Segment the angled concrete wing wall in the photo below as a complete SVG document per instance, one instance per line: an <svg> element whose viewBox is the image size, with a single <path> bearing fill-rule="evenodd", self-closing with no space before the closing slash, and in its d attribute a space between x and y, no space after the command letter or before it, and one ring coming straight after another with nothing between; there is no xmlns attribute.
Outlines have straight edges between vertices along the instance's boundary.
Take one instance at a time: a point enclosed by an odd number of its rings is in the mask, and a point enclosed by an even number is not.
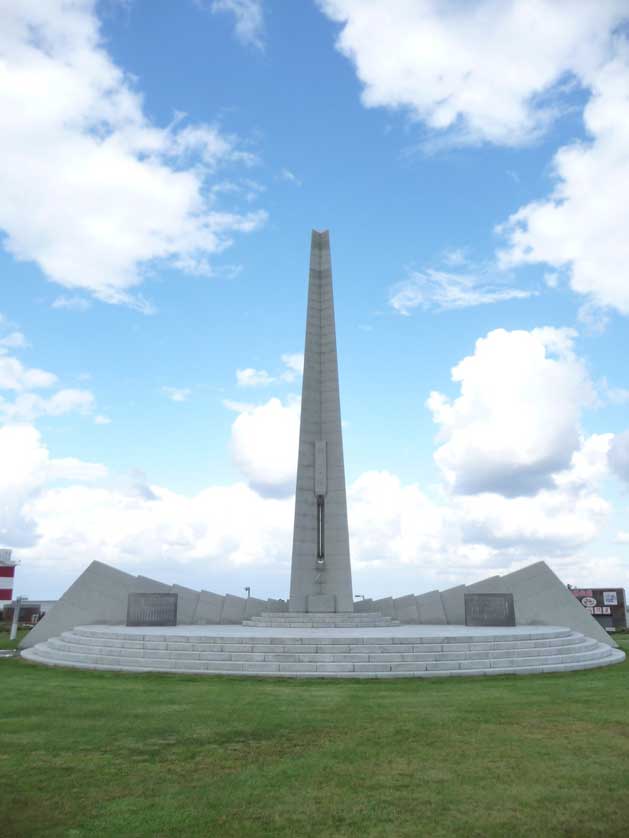
<svg viewBox="0 0 629 838"><path fill-rule="evenodd" d="M136 577L100 562L94 560L88 567L68 589L52 609L29 633L20 644L22 648L27 648L79 625L99 623L110 624L126 624L128 593L162 593L164 586L149 579Z"/></svg>
<svg viewBox="0 0 629 838"><path fill-rule="evenodd" d="M566 627L613 647L617 646L615 641L583 607L545 562L538 562L502 577L494 576L468 586L460 585L439 592L435 590L414 598L420 624L465 624L464 593L508 593L513 594L516 625L552 625ZM397 598L394 602L395 613L400 622L413 623L415 615L409 606L410 596ZM386 599L373 602L373 610L383 610L389 614L390 608Z"/></svg>
<svg viewBox="0 0 629 838"><path fill-rule="evenodd" d="M541 561L499 578L469 586L468 591L475 593L513 593L517 625L534 625L539 624L564 626L616 648L616 643L571 593L545 562Z"/></svg>
<svg viewBox="0 0 629 838"><path fill-rule="evenodd" d="M178 594L177 625L208 624L239 624L244 618L268 611L285 612L288 607L286 601L281 599L262 600L252 597L248 599L229 595L223 596L205 590L200 592L180 585L168 585L141 575L135 576L94 560L24 639L20 648L28 648L79 626L101 624L126 625L128 598L129 593L174 593Z"/></svg>
<svg viewBox="0 0 629 838"><path fill-rule="evenodd" d="M438 591L434 590L416 597L416 604L419 616L419 622L422 624L435 625L446 624L447 620L441 597Z"/></svg>

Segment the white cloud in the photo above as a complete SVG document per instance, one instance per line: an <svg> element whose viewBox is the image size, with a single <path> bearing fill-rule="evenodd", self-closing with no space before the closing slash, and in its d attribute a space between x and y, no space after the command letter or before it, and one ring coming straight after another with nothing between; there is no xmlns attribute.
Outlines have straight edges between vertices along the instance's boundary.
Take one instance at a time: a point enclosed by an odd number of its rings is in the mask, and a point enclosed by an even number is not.
<svg viewBox="0 0 629 838"><path fill-rule="evenodd" d="M57 309L65 309L77 311L84 311L91 307L91 302L83 297L75 296L61 295L52 302L51 307Z"/></svg>
<svg viewBox="0 0 629 838"><path fill-rule="evenodd" d="M465 3L444 3L437 0L318 0L320 7L333 20L342 25L336 47L351 60L363 85L362 99L365 106L404 109L434 132L448 132L452 141L463 143L486 141L507 145L519 145L537 137L560 110L556 88L574 75L582 77L603 61L612 49L612 30L628 14L625 0L600 0L596 2L540 0L530 4L516 0L475 0Z"/></svg>
<svg viewBox="0 0 629 838"><path fill-rule="evenodd" d="M52 373L36 368L27 368L18 359L0 353L0 389L20 391L52 387L57 381L57 376Z"/></svg>
<svg viewBox="0 0 629 838"><path fill-rule="evenodd" d="M59 383L56 374L40 369L27 367L18 359L7 354L9 348L23 348L28 345L25 336L20 332L14 331L0 342L0 419L11 423L20 422L29 422L41 416L58 416L73 412L90 413L94 404L93 394L88 390L73 388L59 389L47 398L31 391L52 388ZM2 395L1 391L12 391L16 396L11 400ZM1 319L0 326L5 321Z"/></svg>
<svg viewBox="0 0 629 838"><path fill-rule="evenodd" d="M35 428L21 426L0 429L0 461L7 466L0 471L0 544L20 548L17 555L35 574L54 568L55 574L78 574L92 558L109 562L131 572L148 572L167 581L181 568L186 575L210 581L222 567L260 567L265 575L276 567L288 585L294 498L292 496L296 453L297 411L274 400L247 413L251 424L235 422L234 442L238 445L245 439L243 470L252 479L263 477L264 484L257 490L240 482L229 486L209 486L191 497L148 482L140 472L130 475L128 480L109 479L106 468L72 458L52 459ZM348 489L352 559L356 572L375 567L384 579L400 568L416 568L410 587L419 593L429 579L443 588L456 581L472 581L496 573L506 572L541 557L570 574L568 579L594 578L592 557L580 555L581 548L597 534L608 512L606 505L596 494L596 482L601 477L598 463L605 441L591 440L581 448L590 451L585 458L600 477L586 477L586 469L574 459L568 470L574 474L563 487L543 491L535 497L509 499L487 493L476 497L443 497L436 503L416 484L405 484L389 472L365 472Z"/></svg>
<svg viewBox="0 0 629 838"><path fill-rule="evenodd" d="M0 497L0 544L18 548L34 543L37 537L37 524L24 511L24 505L38 496L45 486L61 480L94 480L106 476L107 471L104 466L80 461L73 458L52 459L37 430L29 425L6 425L0 428Z"/></svg>
<svg viewBox="0 0 629 838"><path fill-rule="evenodd" d="M401 315L408 316L416 308L441 310L458 309L530 297L533 292L506 286L502 283L482 274L465 274L429 269L424 272L410 271L407 279L393 286L390 290L389 305Z"/></svg>
<svg viewBox="0 0 629 838"><path fill-rule="evenodd" d="M236 377L238 386L243 387L254 387L267 386L275 380L266 370L260 370L253 368L246 368L236 370Z"/></svg>
<svg viewBox="0 0 629 838"><path fill-rule="evenodd" d="M600 382L598 386L601 398L605 402L612 405L622 405L629 402L629 389L611 386L605 377Z"/></svg>
<svg viewBox="0 0 629 838"><path fill-rule="evenodd" d="M446 554L457 542L456 523L446 506L441 507L430 500L416 484L403 485L398 477L386 471L369 471L360 476L349 488L348 495L352 560L359 567L366 564L380 564L386 567L396 563L415 564L421 561L435 568L440 563L446 563Z"/></svg>
<svg viewBox="0 0 629 838"><path fill-rule="evenodd" d="M304 353L287 353L281 355L281 361L287 369L279 376L283 381L292 382L303 375L304 361Z"/></svg>
<svg viewBox="0 0 629 838"><path fill-rule="evenodd" d="M188 388L180 388L168 386L162 386L162 391L171 401L178 402L185 402L189 397L192 391Z"/></svg>
<svg viewBox="0 0 629 838"><path fill-rule="evenodd" d="M493 492L509 496L534 494L541 489L552 485L552 474L568 467L581 439L579 420L582 408L594 402L594 391L584 364L575 356L572 345L575 334L572 330L547 327L526 332L497 329L477 341L474 354L463 359L452 369L452 380L460 384L460 396L451 399L438 392L431 393L427 404L440 428L439 438L442 443L435 453L436 462L453 491L465 494Z"/></svg>
<svg viewBox="0 0 629 838"><path fill-rule="evenodd" d="M211 9L214 13L226 12L234 15L235 25L235 32L239 41L245 45L251 45L260 49L264 49L264 21L262 0L212 0Z"/></svg>
<svg viewBox="0 0 629 838"><path fill-rule="evenodd" d="M238 148L236 141L208 125L181 125L181 117L166 129L153 124L143 112L141 94L104 49L93 0L22 0L4 7L0 43L3 71L0 82L0 226L5 232L4 247L19 260L35 261L50 280L72 290L81 289L104 301L134 303L145 308L130 292L141 283L154 264L165 260L185 270L208 271L207 256L227 248L235 233L253 231L266 220L263 212L234 213L217 208L207 188L207 178L218 164L248 165L252 159Z"/></svg>
<svg viewBox="0 0 629 838"><path fill-rule="evenodd" d="M244 410L233 422L231 434L231 449L234 462L251 486L263 495L280 497L288 495L294 491L297 462L300 408L300 401L294 398L284 405L278 398L271 398L267 403Z"/></svg>
<svg viewBox="0 0 629 838"><path fill-rule="evenodd" d="M51 397L45 397L32 393L21 393L11 403L0 396L0 416L10 422L30 422L41 416L58 416L76 412L83 414L90 414L94 405L94 396L90 391L74 388L67 388L56 391Z"/></svg>
<svg viewBox="0 0 629 838"><path fill-rule="evenodd" d="M492 547L500 551L510 551L513 557L523 561L529 555L569 555L593 540L606 522L610 505L589 485L577 492L543 488L535 497L506 497L493 493L465 497L460 503L460 509L463 537L466 541Z"/></svg>
<svg viewBox="0 0 629 838"><path fill-rule="evenodd" d="M426 150L452 145L485 142L518 146L537 138L557 116L575 106L575 92L590 96L582 116L589 139L561 147L553 159L555 186L550 195L522 206L497 228L506 240L498 258L502 267L540 263L555 269L545 275L552 288L558 282L557 270L565 270L572 290L586 298L579 318L594 331L604 329L607 307L629 315L629 284L626 280L626 267L629 262L629 203L624 199L629 190L629 43L626 26L629 16L627 0L601 0L597 2L541 0L531 3L514 0L472 0L466 3L444 3L437 0L318 0L323 11L342 26L336 47L351 60L364 87L362 100L366 106L403 109L422 122L429 133L422 142ZM402 306L422 304L425 299L424 277L419 287L411 285L408 304L402 291Z"/></svg>
<svg viewBox="0 0 629 838"><path fill-rule="evenodd" d="M100 425L106 425L111 424L111 418L105 415L99 414L94 417L94 423Z"/></svg>
<svg viewBox="0 0 629 838"><path fill-rule="evenodd" d="M14 331L0 339L0 354L4 353L9 349L17 349L24 348L28 346L25 336L19 331Z"/></svg>
<svg viewBox="0 0 629 838"><path fill-rule="evenodd" d="M611 444L609 452L609 463L610 467L615 474L623 480L629 482L629 430L615 436Z"/></svg>
<svg viewBox="0 0 629 838"><path fill-rule="evenodd" d="M256 408L256 403L238 401L227 399L223 399L222 403L225 408L234 412L239 413L250 411Z"/></svg>
<svg viewBox="0 0 629 838"><path fill-rule="evenodd" d="M629 189L629 41L619 36L616 43L617 51L615 57L590 75L587 82L593 92L584 112L584 124L590 140L562 147L555 156L553 164L555 187L550 197L524 205L497 229L506 236L506 246L499 256L504 266L532 263L544 263L567 271L572 289L587 300L581 317L592 320L593 309L613 308L625 315L629 314L629 283L626 278L629 261L629 204L626 199ZM604 325L595 316L593 326L600 329ZM596 9L599 4L592 4L589 8Z"/></svg>
<svg viewBox="0 0 629 838"><path fill-rule="evenodd" d="M472 496L446 496L436 503L416 484L403 484L396 475L386 472L366 472L349 487L348 496L352 558L355 568L380 567L383 573L405 565L415 566L443 587L448 587L449 581L477 581L484 576L505 573L536 560L548 560L552 566L569 568L575 574L587 559L578 553L597 536L608 519L609 505L599 496L595 484L577 486L573 480L568 488L544 490L534 497L507 498L491 493Z"/></svg>

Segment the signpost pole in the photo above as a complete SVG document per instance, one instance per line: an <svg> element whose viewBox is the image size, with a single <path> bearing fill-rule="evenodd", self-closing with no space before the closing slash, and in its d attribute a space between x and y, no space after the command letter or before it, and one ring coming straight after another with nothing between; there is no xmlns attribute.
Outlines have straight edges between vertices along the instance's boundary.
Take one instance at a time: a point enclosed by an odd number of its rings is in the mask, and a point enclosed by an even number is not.
<svg viewBox="0 0 629 838"><path fill-rule="evenodd" d="M22 598L18 597L14 602L12 622L10 633L10 640L12 641L17 638L17 634L19 619L19 615Z"/></svg>

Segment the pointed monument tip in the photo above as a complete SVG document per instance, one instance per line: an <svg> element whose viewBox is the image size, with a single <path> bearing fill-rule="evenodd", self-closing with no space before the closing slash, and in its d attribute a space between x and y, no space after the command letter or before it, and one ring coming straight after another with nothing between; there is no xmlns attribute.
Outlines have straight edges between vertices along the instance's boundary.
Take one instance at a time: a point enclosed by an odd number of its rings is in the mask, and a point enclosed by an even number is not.
<svg viewBox="0 0 629 838"><path fill-rule="evenodd" d="M316 239L322 238L329 237L329 230L325 229L326 230L318 230L314 229L313 228L312 233L313 238L318 238Z"/></svg>

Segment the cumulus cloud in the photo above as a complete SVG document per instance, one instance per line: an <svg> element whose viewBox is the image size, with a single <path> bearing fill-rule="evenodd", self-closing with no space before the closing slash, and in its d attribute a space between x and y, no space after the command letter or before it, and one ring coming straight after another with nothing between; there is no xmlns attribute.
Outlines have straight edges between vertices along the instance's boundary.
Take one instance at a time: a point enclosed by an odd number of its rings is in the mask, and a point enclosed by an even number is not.
<svg viewBox="0 0 629 838"><path fill-rule="evenodd" d="M262 491L241 482L225 486L210 486L193 495L184 495L150 482L138 471L122 479L109 476L105 467L71 458L52 459L37 430L25 426L0 429L0 461L9 466L0 473L0 544L17 548L24 565L42 572L54 567L56 573L76 574L95 558L136 573L149 572L167 580L180 569L209 585L220 568L265 568L264 572L282 571L287 587L294 506L292 490L279 497L269 490L288 484L269 455L269 442L281 457L280 441L266 432L269 420L283 405L269 403L250 418L253 426L244 430L257 444L248 448L246 467L252 477L264 477ZM397 568L415 568L418 580L429 578L441 586L503 572L541 558L566 569L571 578L592 576L588 560L577 551L597 534L606 517L606 504L596 493L596 481L586 482L586 469L574 459L567 471L580 473L553 490L544 490L537 496L511 499L492 494L431 498L417 483L405 484L395 475L385 471L364 473L348 489L352 559L356 571L374 568L389 574ZM591 467L606 447L602 440L593 440L587 458ZM294 485L295 444L288 441L285 448L293 455L284 467ZM423 581L416 581L415 589L421 593Z"/></svg>
<svg viewBox="0 0 629 838"><path fill-rule="evenodd" d="M266 370L260 370L253 368L246 368L236 370L236 378L238 386L243 387L254 387L267 386L275 380Z"/></svg>
<svg viewBox="0 0 629 838"><path fill-rule="evenodd" d="M444 3L437 0L317 0L323 12L342 27L335 45L353 64L363 87L362 99L365 106L404 109L434 132L447 133L452 142L465 143L486 141L504 145L521 145L539 136L562 109L556 94L567 79L586 76L607 57L612 48L613 30L628 14L625 0L602 0L596 3L567 0L559 4L552 0L524 3L513 0L475 0L465 3Z"/></svg>
<svg viewBox="0 0 629 838"><path fill-rule="evenodd" d="M25 348L28 344L25 337L21 332L16 330L5 336L0 339L0 354L4 353L9 349L16 349Z"/></svg>
<svg viewBox="0 0 629 838"><path fill-rule="evenodd" d="M76 388L65 388L59 390L49 397L44 397L34 393L24 393L19 395L11 402L0 396L0 415L6 420L12 422L30 422L41 416L59 416L75 412L86 414L91 413L95 402L93 394L89 391Z"/></svg>
<svg viewBox="0 0 629 838"><path fill-rule="evenodd" d="M281 355L281 360L286 369L280 376L282 380L290 383L303 375L304 361L304 353L287 353Z"/></svg>
<svg viewBox="0 0 629 838"><path fill-rule="evenodd" d="M39 432L30 425L5 425L0 428L0 514L0 544L18 548L32 545L37 540L37 523L24 509L26 503L34 500L45 487L59 481L92 481L106 476L108 470L102 465L84 462L73 458L51 458Z"/></svg>
<svg viewBox="0 0 629 838"><path fill-rule="evenodd" d="M235 233L254 231L266 220L264 212L231 212L214 205L207 179L218 165L249 165L252 156L242 151L235 140L210 125L185 125L181 117L165 128L156 125L145 116L141 97L130 78L115 64L103 45L93 0L24 0L5 6L0 34L0 57L4 67L0 84L0 154L3 164L0 174L0 226L6 234L2 244L17 259L36 262L48 279L71 290L83 290L108 303L134 303L144 310L145 302L131 294L155 264L165 260L183 270L209 272L207 257L228 247ZM58 298L57 306L73 307L72 296Z"/></svg>
<svg viewBox="0 0 629 838"><path fill-rule="evenodd" d="M285 404L275 397L264 404L249 407L243 404L244 409L234 421L231 432L231 449L234 462L251 486L264 496L283 497L293 494L295 486L299 432L300 401L292 399Z"/></svg>
<svg viewBox="0 0 629 838"><path fill-rule="evenodd" d="M573 330L547 327L526 332L497 329L477 341L474 353L464 359L452 369L452 380L460 385L460 395L452 399L438 392L431 393L427 404L440 428L439 437L441 444L435 454L435 460L453 492L467 494L493 492L507 496L531 495L552 485L552 474L568 467L581 439L579 419L582 408L594 402L594 390L583 362L573 352Z"/></svg>
<svg viewBox="0 0 629 838"><path fill-rule="evenodd" d="M210 7L213 13L230 13L234 18L236 36L242 44L254 46L260 49L264 49L264 20L262 0L212 0Z"/></svg>
<svg viewBox="0 0 629 838"><path fill-rule="evenodd" d="M297 380L303 373L304 358L303 353L286 353L281 355L281 360L284 370L272 376L267 370L263 369L250 368L240 369L236 370L236 380L239 387L251 388L267 386L277 381L291 383Z"/></svg>
<svg viewBox="0 0 629 838"><path fill-rule="evenodd" d="M466 3L444 3L437 0L317 0L324 13L341 25L336 47L351 60L363 85L362 100L367 107L400 108L422 123L427 133L422 142L427 151L450 145L486 142L514 147L538 138L555 118L575 105L575 92L589 96L582 118L588 139L561 147L553 159L554 188L551 194L522 206L497 228L506 241L498 255L501 267L543 263L555 270L546 273L553 288L564 271L573 291L585 297L580 319L596 331L605 327L605 308L629 315L629 284L626 280L626 267L629 262L629 205L625 199L629 186L629 44L626 27L629 11L626 0L601 0L597 2L538 0L534 4L510 0L472 0ZM427 288L435 283L429 273L421 275L392 302L403 312L432 298ZM455 279L453 300L461 287Z"/></svg>
<svg viewBox="0 0 629 838"><path fill-rule="evenodd" d="M625 315L629 314L629 283L626 278L629 261L629 206L626 199L629 189L629 41L619 36L616 42L616 55L592 74L588 81L593 94L584 111L584 125L590 140L561 147L553 160L555 187L550 196L523 206L497 229L506 237L506 245L500 254L502 265L512 266L530 263L544 263L567 272L571 288L585 297L584 318L592 320L592 309L612 308Z"/></svg>
<svg viewBox="0 0 629 838"><path fill-rule="evenodd" d="M609 465L614 473L623 480L629 482L629 430L615 436L611 444L609 451Z"/></svg>
<svg viewBox="0 0 629 838"><path fill-rule="evenodd" d="M58 382L57 376L52 373L36 368L27 368L16 358L0 353L0 389L18 391L47 388L51 387Z"/></svg>
<svg viewBox="0 0 629 838"><path fill-rule="evenodd" d="M94 404L93 394L88 390L76 388L62 388L47 397L32 391L39 390L49 390L58 384L58 377L53 373L37 368L26 367L20 360L8 354L9 348L21 349L28 345L25 337L20 331L13 331L0 340L0 418L8 422L29 422L40 416L58 416L73 412L90 413ZM2 391L12 394L12 398L2 395ZM6 321L3 317L0 321L0 329Z"/></svg>
<svg viewBox="0 0 629 838"><path fill-rule="evenodd" d="M507 286L502 282L490 278L481 274L465 274L439 270L429 269L422 272L410 271L408 277L403 281L394 285L390 290L389 305L401 315L408 316L415 308L442 310L459 309L530 297L533 292Z"/></svg>
<svg viewBox="0 0 629 838"><path fill-rule="evenodd" d="M463 539L467 542L485 545L502 552L508 551L519 560L524 560L530 555L569 555L590 542L598 535L609 514L609 504L589 485L581 491L543 490L533 497L507 497L494 493L466 497L461 503L460 514Z"/></svg>
<svg viewBox="0 0 629 838"><path fill-rule="evenodd" d="M404 485L396 475L386 471L369 471L360 476L348 489L348 503L352 557L357 566L372 564L386 566L398 563L415 564L421 561L435 568L445 560L444 552L451 552L460 542L456 529L456 522L446 506L440 506L430 500L417 484Z"/></svg>

